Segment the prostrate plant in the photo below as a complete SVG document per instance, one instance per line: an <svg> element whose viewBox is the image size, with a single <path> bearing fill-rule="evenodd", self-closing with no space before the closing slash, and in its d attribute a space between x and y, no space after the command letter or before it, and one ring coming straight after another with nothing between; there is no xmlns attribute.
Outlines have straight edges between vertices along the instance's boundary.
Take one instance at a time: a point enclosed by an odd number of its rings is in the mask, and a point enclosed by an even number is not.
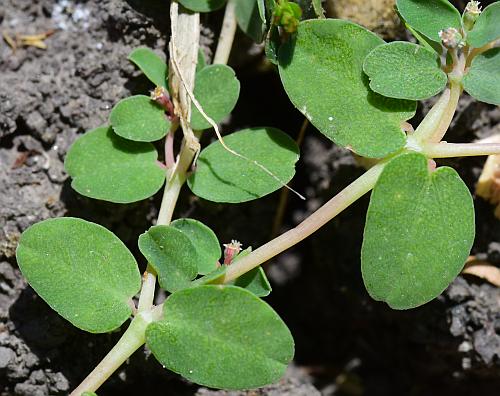
<svg viewBox="0 0 500 396"><path fill-rule="evenodd" d="M157 223L138 238L139 249L148 263L142 282L134 257L117 237L99 225L75 218L48 219L25 230L17 251L18 264L30 284L51 307L77 327L95 333L116 330L132 315L134 317L118 343L73 394L91 394L144 342L163 366L198 384L227 389L247 389L278 381L293 356L293 339L286 325L261 298L272 291L260 265L308 236L373 188L361 254L362 275L370 296L400 310L419 306L438 296L460 272L472 246L474 235L474 213L471 194L454 169L436 166L432 158L500 154L500 144L449 144L441 141L450 124L463 88L479 100L500 105L500 54L494 43L500 36L500 3L493 4L480 13L477 2L471 2L462 16L445 0L397 0L398 13L422 44L399 42L387 43L363 27L348 21L324 19L318 1L312 3L319 19L299 21L302 13L288 0L229 0L215 59L226 63L236 23L259 42L266 37L266 53L278 66L283 85L293 103L324 136L377 164L296 227L257 249L241 251L239 243L226 244L222 265L220 243L211 228L191 218L170 222L180 189L186 181L193 193L210 201L236 203L258 198L277 190L293 177L299 148L283 131L269 127L251 128L220 138L197 154L201 130L214 127L231 112L239 96L239 84L231 68L222 64L206 66L198 54L199 13L221 7L225 1L181 0L181 4L197 12L183 12L175 1L171 5L170 69L156 54L144 48L136 50L129 57L156 86L151 97L139 95L120 101L111 112L110 124L86 133L72 145L65 162L74 189L85 196L122 204L149 198L166 184ZM415 114L416 100L428 99L442 91L441 96L415 131L407 121ZM171 293L161 305L152 305L157 274L160 287ZM184 135L179 154L174 156L174 137L179 125ZM160 161L153 143L163 139L164 163ZM138 305L131 299L140 291Z"/></svg>

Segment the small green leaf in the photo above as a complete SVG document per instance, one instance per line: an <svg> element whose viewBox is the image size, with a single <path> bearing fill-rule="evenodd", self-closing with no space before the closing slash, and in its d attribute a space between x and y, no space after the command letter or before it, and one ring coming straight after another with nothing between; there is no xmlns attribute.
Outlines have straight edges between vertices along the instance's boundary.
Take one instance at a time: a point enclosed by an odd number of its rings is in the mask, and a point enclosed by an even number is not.
<svg viewBox="0 0 500 396"><path fill-rule="evenodd" d="M265 297L269 295L272 290L271 286L263 269L259 266L246 273L238 278L233 282L231 284L245 289L253 293L258 297Z"/></svg>
<svg viewBox="0 0 500 396"><path fill-rule="evenodd" d="M439 31L452 27L460 31L461 27L461 16L457 9L452 4L446 0L397 0L396 5L399 12L410 26L430 39L439 43L441 42L439 35Z"/></svg>
<svg viewBox="0 0 500 396"><path fill-rule="evenodd" d="M225 265L221 265L216 269L208 274L197 279L191 282L191 287L204 285L221 283L219 281L226 272L227 270L227 266Z"/></svg>
<svg viewBox="0 0 500 396"><path fill-rule="evenodd" d="M116 134L126 139L143 142L152 142L162 139L167 133L170 127L170 122L167 118L164 110L149 97L144 95L137 95L120 100L112 110L110 116L110 122Z"/></svg>
<svg viewBox="0 0 500 396"><path fill-rule="evenodd" d="M141 279L135 259L123 243L111 232L99 225L76 218L57 218L43 221L32 226L23 233L16 253L18 264L23 274L36 292L56 311L75 326L92 333L103 333L117 329L129 318L132 312L129 301L140 289Z"/></svg>
<svg viewBox="0 0 500 396"><path fill-rule="evenodd" d="M470 68L463 80L464 88L471 96L483 102L498 105L500 105L500 48L493 48L479 55L473 60Z"/></svg>
<svg viewBox="0 0 500 396"><path fill-rule="evenodd" d="M192 219L184 218L173 221L170 225L182 232L190 239L199 257L197 261L198 274L205 275L210 273L217 268L217 263L222 254L220 244L216 235L211 229L199 221Z"/></svg>
<svg viewBox="0 0 500 396"><path fill-rule="evenodd" d="M229 66L219 64L207 66L196 74L194 94L196 98L201 105L205 113L217 123L223 120L234 108L238 99L240 90L240 84L236 77L234 72ZM197 109L194 105L192 106L191 127L195 130L199 130L211 128L211 126Z"/></svg>
<svg viewBox="0 0 500 396"><path fill-rule="evenodd" d="M278 129L267 127L261 127L242 130L224 137L225 144L233 150L251 160L249 161L239 157L227 151L219 141L212 143L202 151L198 159L196 171L188 178L188 184L193 193L205 199L216 202L238 203L256 199L268 194L282 187L281 183L256 165L253 161L257 162L266 168L286 184L292 178L295 172L295 164L299 157L298 147L290 137Z"/></svg>
<svg viewBox="0 0 500 396"><path fill-rule="evenodd" d="M429 174L427 160L422 154L408 153L396 157L387 164L378 180L373 192L368 210L361 256L363 280L369 293L374 299L387 302L392 308L399 309L413 308L426 303L439 295L461 271L472 246L475 231L473 202L468 188L453 169L448 167L441 167Z"/></svg>
<svg viewBox="0 0 500 396"><path fill-rule="evenodd" d="M479 48L487 44L500 38L500 2L497 1L491 4L482 11L475 23L472 31L468 33L467 38L468 44L475 48Z"/></svg>
<svg viewBox="0 0 500 396"><path fill-rule="evenodd" d="M83 392L82 395L83 396L99 396L96 393L92 392L91 392L85 391L87 392Z"/></svg>
<svg viewBox="0 0 500 396"><path fill-rule="evenodd" d="M235 12L238 25L242 31L255 41L258 43L262 42L265 33L266 27L264 0L236 0L235 6L236 6Z"/></svg>
<svg viewBox="0 0 500 396"><path fill-rule="evenodd" d="M270 284L264 271L260 265L246 273L241 276L234 281L228 283L245 289L251 292L259 297L266 297L271 293L272 289ZM233 259L232 264L251 253L252 249L253 248L249 247L242 251Z"/></svg>
<svg viewBox="0 0 500 396"><path fill-rule="evenodd" d="M226 0L180 0L178 2L188 9L192 11L199 12L210 12L216 10L220 8L225 4Z"/></svg>
<svg viewBox="0 0 500 396"><path fill-rule="evenodd" d="M251 293L238 287L206 285L183 290L171 295L164 304L164 319L149 325L146 332L146 341L154 356L167 368L198 384L215 388L232 389L245 389L254 388L275 382L282 377L288 364L293 357L294 347L293 339L288 329L281 319L271 307Z"/></svg>
<svg viewBox="0 0 500 396"><path fill-rule="evenodd" d="M196 71L197 72L201 71L201 70L207 66L205 55L202 49L200 48L198 52L197 64Z"/></svg>
<svg viewBox="0 0 500 396"><path fill-rule="evenodd" d="M114 134L110 127L101 127L86 133L75 141L68 153L65 160L65 169L73 179L72 184L73 189L85 196L117 203L128 203L138 201L154 195L161 187L165 180L165 172L157 163L157 153L154 147L150 143L136 142L124 139Z"/></svg>
<svg viewBox="0 0 500 396"><path fill-rule="evenodd" d="M370 79L370 88L377 93L388 97L401 99L420 100L430 98L443 90L447 83L447 75L440 67L440 59L434 51L430 52L419 45L407 42L393 42L381 45L373 49L364 60L363 69Z"/></svg>
<svg viewBox="0 0 500 396"><path fill-rule="evenodd" d="M167 64L154 52L148 48L137 48L131 52L128 58L131 61L145 74L147 78L157 86L168 87L167 78L168 80L168 71Z"/></svg>
<svg viewBox="0 0 500 396"><path fill-rule="evenodd" d="M300 23L296 38L281 46L279 52L279 69L282 82L289 97L295 106L326 136L343 147L348 147L358 154L366 157L379 158L395 152L404 147L407 138L401 128L401 123L415 115L416 102L386 98L375 93L369 87L368 79L363 70L363 61L370 51L385 42L379 37L362 27L351 22L331 19L304 21Z"/></svg>
<svg viewBox="0 0 500 396"><path fill-rule="evenodd" d="M160 286L169 292L173 292L190 286L191 280L195 278L197 271L196 263L198 259L198 254L189 237L181 231L171 226L159 225L151 227L147 232L140 235L138 243L141 252L158 274Z"/></svg>

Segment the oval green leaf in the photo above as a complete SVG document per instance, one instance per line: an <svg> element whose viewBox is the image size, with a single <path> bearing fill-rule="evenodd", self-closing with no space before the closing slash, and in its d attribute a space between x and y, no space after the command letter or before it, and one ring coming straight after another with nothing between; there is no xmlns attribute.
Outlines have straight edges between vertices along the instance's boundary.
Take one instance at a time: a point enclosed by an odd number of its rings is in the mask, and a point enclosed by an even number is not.
<svg viewBox="0 0 500 396"><path fill-rule="evenodd" d="M120 100L112 110L110 116L110 122L116 134L126 139L135 141L146 142L152 142L162 139L167 133L170 127L170 122L167 118L164 109L162 108L149 97L144 95L137 95Z"/></svg>
<svg viewBox="0 0 500 396"><path fill-rule="evenodd" d="M258 43L262 42L265 34L266 26L264 0L235 0L235 12L238 25L242 31L255 41Z"/></svg>
<svg viewBox="0 0 500 396"><path fill-rule="evenodd" d="M500 48L493 48L479 55L473 60L470 68L463 80L464 88L470 95L480 101L496 105L500 105Z"/></svg>
<svg viewBox="0 0 500 396"><path fill-rule="evenodd" d="M157 163L157 153L154 147L150 143L136 142L124 139L114 134L110 127L100 127L85 134L76 140L69 150L65 160L65 169L73 179L71 185L76 191L85 196L117 203L129 203L145 199L155 194L161 187L165 180L165 172Z"/></svg>
<svg viewBox="0 0 500 396"><path fill-rule="evenodd" d="M468 33L467 38L468 44L475 48L479 48L487 44L500 38L500 3L498 0L484 9L475 23L472 31Z"/></svg>
<svg viewBox="0 0 500 396"><path fill-rule="evenodd" d="M234 108L238 99L240 90L240 84L233 70L229 66L218 64L205 67L196 74L194 94L206 114L217 123L223 120ZM191 126L194 130L201 130L211 128L210 124L197 109L196 106L192 105Z"/></svg>
<svg viewBox="0 0 500 396"><path fill-rule="evenodd" d="M426 99L436 95L444 89L447 83L447 75L440 67L440 60L437 54L415 44L407 42L392 42L387 44L381 45L372 50L364 60L363 69L370 79L370 88L377 93L388 97L401 99L420 100Z"/></svg>
<svg viewBox="0 0 500 396"><path fill-rule="evenodd" d="M197 274L197 267L198 255L196 250L189 237L181 231L171 226L159 225L151 227L147 232L140 235L138 242L139 249L144 256L153 267L158 275L160 286L167 291L172 292L188 287Z"/></svg>
<svg viewBox="0 0 500 396"><path fill-rule="evenodd" d="M19 267L31 286L52 308L78 328L93 333L103 333L117 329L129 318L132 312L129 301L140 290L141 278L135 259L123 243L111 232L99 225L76 218L57 218L43 221L30 227L22 234L16 254Z"/></svg>
<svg viewBox="0 0 500 396"><path fill-rule="evenodd" d="M279 69L282 82L287 93L294 105L326 136L341 146L350 148L358 154L366 157L377 158L383 157L400 149L405 145L406 138L400 124L414 115L416 107L415 102L387 98L373 92L369 87L368 79L362 70L364 58L376 47L385 42L364 28L351 22L340 20L324 19L304 21L300 23L296 38L281 46L279 52Z"/></svg>
<svg viewBox="0 0 500 396"><path fill-rule="evenodd" d="M222 254L220 244L216 235L210 228L199 221L187 218L183 218L174 221L169 225L184 233L190 240L198 255L197 265L198 269L198 274L204 275L208 274L217 269L218 265L217 263Z"/></svg>
<svg viewBox="0 0 500 396"><path fill-rule="evenodd" d="M220 8L225 4L226 0L180 0L178 2L188 9L192 11L199 12L210 12L216 10Z"/></svg>
<svg viewBox="0 0 500 396"><path fill-rule="evenodd" d="M422 154L408 153L396 157L387 164L374 188L368 210L361 256L361 266L364 283L372 298L386 302L394 309L408 309L424 304L436 297L449 285L462 269L472 246L475 231L473 202L468 188L452 168L442 167L429 174L427 160Z"/></svg>
<svg viewBox="0 0 500 396"><path fill-rule="evenodd" d="M434 41L440 43L439 31L452 27L460 31L461 27L461 16L457 9L447 0L397 0L396 5L398 11L409 25L422 34Z"/></svg>
<svg viewBox="0 0 500 396"><path fill-rule="evenodd" d="M293 176L295 172L295 164L299 157L298 147L290 137L278 129L267 127L261 127L242 130L224 137L225 144L238 153L250 159L248 161L227 151L219 141L212 143L202 151L198 159L196 171L188 178L188 184L193 193L205 199L216 202L238 203L260 198L282 187L281 183L256 165L253 161L257 162L265 167L283 182L287 183Z"/></svg>
<svg viewBox="0 0 500 396"><path fill-rule="evenodd" d="M287 327L272 308L250 292L234 286L218 286L208 285L183 290L173 294L166 301L164 307L164 319L149 325L146 332L146 342L156 358L167 368L198 384L215 388L232 389L245 389L254 388L275 382L282 377L294 353L293 339Z"/></svg>
<svg viewBox="0 0 500 396"><path fill-rule="evenodd" d="M168 68L166 62L162 59L154 52L148 48L138 48L129 53L128 59L134 63L146 76L151 81L157 86L168 87L167 78L168 80Z"/></svg>

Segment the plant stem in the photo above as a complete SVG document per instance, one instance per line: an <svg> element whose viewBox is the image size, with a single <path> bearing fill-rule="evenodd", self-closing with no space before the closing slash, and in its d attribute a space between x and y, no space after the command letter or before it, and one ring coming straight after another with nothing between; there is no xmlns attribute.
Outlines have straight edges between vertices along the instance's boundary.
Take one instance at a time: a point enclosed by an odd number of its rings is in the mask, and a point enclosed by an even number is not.
<svg viewBox="0 0 500 396"><path fill-rule="evenodd" d="M234 0L228 0L226 7L222 26L216 50L213 61L213 64L227 64L231 50L237 26L235 11L236 4Z"/></svg>
<svg viewBox="0 0 500 396"><path fill-rule="evenodd" d="M450 97L448 102L444 110L441 118L439 123L436 128L427 141L430 142L438 142L442 140L448 129L450 125L456 110L462 89L461 88L461 82L451 80L450 85Z"/></svg>
<svg viewBox="0 0 500 396"><path fill-rule="evenodd" d="M339 193L297 226L255 250L248 255L240 259L233 264L229 266L221 283L226 283L235 279L280 253L301 241L316 231L362 196L373 188L386 163L382 162L373 167Z"/></svg>
<svg viewBox="0 0 500 396"><path fill-rule="evenodd" d="M157 309L146 313L140 313L132 320L128 328L117 343L105 357L76 389L69 396L80 396L83 392L88 391L95 392L122 364L128 358L139 348L145 343L145 335L146 327L154 320L158 320L161 314L161 310Z"/></svg>
<svg viewBox="0 0 500 396"><path fill-rule="evenodd" d="M429 143L422 146L422 151L428 158L440 158L459 157L472 156L495 155L500 155L500 143L477 143L457 144L441 142L443 143Z"/></svg>
<svg viewBox="0 0 500 396"><path fill-rule="evenodd" d="M450 100L450 89L446 89L441 95L437 102L433 106L428 112L413 134L409 135L409 140L415 140L420 143L427 141L432 137L440 122L447 107Z"/></svg>

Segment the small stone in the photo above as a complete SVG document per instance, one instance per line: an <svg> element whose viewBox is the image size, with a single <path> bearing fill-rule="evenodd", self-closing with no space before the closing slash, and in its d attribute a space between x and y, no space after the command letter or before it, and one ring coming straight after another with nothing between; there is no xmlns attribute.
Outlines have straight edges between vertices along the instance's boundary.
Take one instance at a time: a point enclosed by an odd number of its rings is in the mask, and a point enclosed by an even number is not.
<svg viewBox="0 0 500 396"><path fill-rule="evenodd" d="M0 347L0 369L6 368L15 358L15 353L12 349L4 347Z"/></svg>

